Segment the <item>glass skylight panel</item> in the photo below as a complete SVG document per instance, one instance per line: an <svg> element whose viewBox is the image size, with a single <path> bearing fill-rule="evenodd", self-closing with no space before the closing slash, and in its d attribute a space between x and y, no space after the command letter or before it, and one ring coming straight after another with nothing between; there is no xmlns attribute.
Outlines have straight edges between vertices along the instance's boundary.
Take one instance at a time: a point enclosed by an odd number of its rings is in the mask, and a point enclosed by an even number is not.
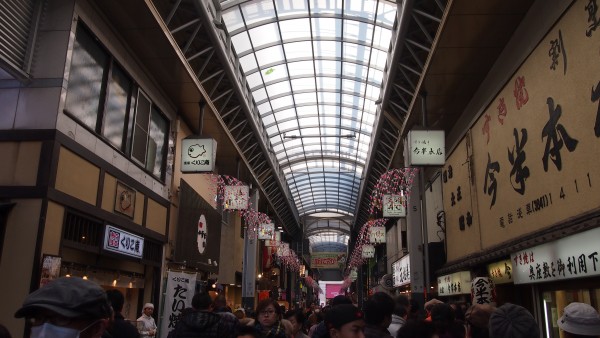
<svg viewBox="0 0 600 338"><path fill-rule="evenodd" d="M287 93L291 90L288 82L287 81L284 81L269 85L266 87L267 93L270 97L274 97L278 95L283 93Z"/></svg>
<svg viewBox="0 0 600 338"><path fill-rule="evenodd" d="M321 60L323 61L316 62L315 65L317 74L321 75L325 75L338 76L341 70L341 63L338 61L333 61Z"/></svg>
<svg viewBox="0 0 600 338"><path fill-rule="evenodd" d="M286 132L290 130L297 130L298 128L298 124L296 120L290 120L283 122L279 123L280 130L285 133Z"/></svg>
<svg viewBox="0 0 600 338"><path fill-rule="evenodd" d="M297 19L289 19L280 21L280 28L282 36L283 42L288 41L294 39L310 39L310 30L308 29L310 26L310 18L299 18Z"/></svg>
<svg viewBox="0 0 600 338"><path fill-rule="evenodd" d="M298 123L301 129L317 125L318 123L318 119L315 117L305 117L307 118L302 118L298 120Z"/></svg>
<svg viewBox="0 0 600 338"><path fill-rule="evenodd" d="M242 16L240 11L238 7L234 7L232 8L227 10L222 13L223 17L223 21L226 22L228 31L231 33L232 32L239 29L244 28L244 24Z"/></svg>
<svg viewBox="0 0 600 338"><path fill-rule="evenodd" d="M364 0L360 1L350 0L345 0L345 14L349 16L353 16L360 17L373 21L375 18L375 12L377 4L377 0Z"/></svg>
<svg viewBox="0 0 600 338"><path fill-rule="evenodd" d="M339 90L340 85L339 84L339 79L331 77L317 77L316 80L317 86L317 90L326 90L328 89Z"/></svg>
<svg viewBox="0 0 600 338"><path fill-rule="evenodd" d="M371 24L366 24L362 22L351 20L344 20L344 38L348 40L354 40L362 42L366 44L371 44L373 33L374 26Z"/></svg>
<svg viewBox="0 0 600 338"><path fill-rule="evenodd" d="M296 104L313 103L315 102L316 98L316 96L314 92L309 92L307 93L295 94L294 97Z"/></svg>
<svg viewBox="0 0 600 338"><path fill-rule="evenodd" d="M304 1L277 0L275 2L278 15L280 19L284 18L288 16L297 15L308 15L308 4Z"/></svg>
<svg viewBox="0 0 600 338"><path fill-rule="evenodd" d="M289 108L293 107L294 102L293 101L291 96L283 96L285 97L280 97L275 99L271 99L271 105L273 110L276 111L280 109Z"/></svg>
<svg viewBox="0 0 600 338"><path fill-rule="evenodd" d="M285 53L288 60L294 60L312 58L312 45L310 41L301 41L299 42L293 42L284 44Z"/></svg>
<svg viewBox="0 0 600 338"><path fill-rule="evenodd" d="M257 64L256 62L255 55L254 54L250 54L240 58L239 60L243 70L244 70L244 73L248 73L252 70L257 68Z"/></svg>
<svg viewBox="0 0 600 338"><path fill-rule="evenodd" d="M277 125L274 125L266 128L267 135L272 136L270 135L279 134L279 129Z"/></svg>
<svg viewBox="0 0 600 338"><path fill-rule="evenodd" d="M311 78L304 78L292 79L291 81L291 85L292 89L294 92L307 91L312 91L313 93L313 98L314 96L314 92L316 89L315 85L314 78L310 77Z"/></svg>
<svg viewBox="0 0 600 338"><path fill-rule="evenodd" d="M375 26L375 32L373 38L373 47L376 48L383 50L387 50L389 46L391 39L392 35L392 31L391 30L387 28L383 28L379 26Z"/></svg>
<svg viewBox="0 0 600 338"><path fill-rule="evenodd" d="M380 1L377 10L377 20L383 25L384 25L390 29L393 27L394 22L396 18L397 10L397 4L393 2Z"/></svg>
<svg viewBox="0 0 600 338"><path fill-rule="evenodd" d="M261 115L271 111L271 107L270 102L265 102L265 103L258 105L257 109L258 107L259 112Z"/></svg>
<svg viewBox="0 0 600 338"><path fill-rule="evenodd" d="M350 62L344 62L342 63L343 71L343 76L345 76L355 78L361 78L366 76L368 68L365 66ZM347 80L342 80L345 81L349 81Z"/></svg>
<svg viewBox="0 0 600 338"><path fill-rule="evenodd" d="M341 57L341 43L336 41L313 41L313 45L314 51L316 57L327 58L332 58Z"/></svg>
<svg viewBox="0 0 600 338"><path fill-rule="evenodd" d="M361 96L364 91L366 86L365 82L360 82L344 79L342 81L342 90L352 92L356 92L360 94Z"/></svg>
<svg viewBox="0 0 600 338"><path fill-rule="evenodd" d="M262 103L263 100L267 99L267 96L266 91L264 88L260 88L260 89L253 91L252 95L257 103Z"/></svg>
<svg viewBox="0 0 600 338"><path fill-rule="evenodd" d="M275 11L272 0L259 0L255 1L249 1L244 3L242 7L242 12L247 25L251 26L253 24L262 21L266 19L275 17L276 12Z"/></svg>
<svg viewBox="0 0 600 338"><path fill-rule="evenodd" d="M262 75L264 80L266 84L269 84L279 80L286 79L288 78L287 69L286 65L285 64L282 64L278 65L273 65L266 69L262 69Z"/></svg>
<svg viewBox="0 0 600 338"><path fill-rule="evenodd" d="M278 64L283 62L284 58L283 49L281 45L275 46L259 50L255 53L260 67L263 68L268 65L276 63Z"/></svg>
<svg viewBox="0 0 600 338"><path fill-rule="evenodd" d="M380 84L382 83L383 76L383 72L377 69L371 68L369 72L368 81Z"/></svg>
<svg viewBox="0 0 600 338"><path fill-rule="evenodd" d="M350 106L362 107L364 100L361 95L358 92L357 95L342 94L342 103L347 105Z"/></svg>
<svg viewBox="0 0 600 338"><path fill-rule="evenodd" d="M310 6L313 13L318 14L341 14L342 0L310 0Z"/></svg>
<svg viewBox="0 0 600 338"><path fill-rule="evenodd" d="M252 47L250 40L246 31L242 31L242 32L231 37L232 42L235 47L236 52L240 54L249 51Z"/></svg>
<svg viewBox="0 0 600 338"><path fill-rule="evenodd" d="M300 61L296 62L289 62L288 66L290 77L303 76L314 76L314 66L313 61Z"/></svg>
<svg viewBox="0 0 600 338"><path fill-rule="evenodd" d="M287 109L275 112L275 118L278 122L281 121L285 120L289 118L293 118L296 117L296 114L294 109L292 108L288 108L290 109Z"/></svg>
<svg viewBox="0 0 600 338"><path fill-rule="evenodd" d="M317 96L319 101L319 103L325 103L330 104L335 103L333 104L338 104L340 103L339 94L330 92L318 92Z"/></svg>
<svg viewBox="0 0 600 338"><path fill-rule="evenodd" d="M330 38L337 38L341 37L342 31L342 19L326 18L314 18L311 20L312 28L312 32L315 39Z"/></svg>
<svg viewBox="0 0 600 338"><path fill-rule="evenodd" d="M343 45L344 49L344 58L347 59L352 59L365 60L365 61L369 59L369 54L370 48L366 47L363 45L358 44L354 43L345 42Z"/></svg>
<svg viewBox="0 0 600 338"><path fill-rule="evenodd" d="M255 72L246 75L246 79L248 84L251 89L255 89L263 86L263 81L260 72ZM254 57L253 55L250 56Z"/></svg>
<svg viewBox="0 0 600 338"><path fill-rule="evenodd" d="M248 32L252 41L252 44L255 49L259 49L266 45L271 44L275 42L280 42L279 29L277 23L269 23L250 29Z"/></svg>

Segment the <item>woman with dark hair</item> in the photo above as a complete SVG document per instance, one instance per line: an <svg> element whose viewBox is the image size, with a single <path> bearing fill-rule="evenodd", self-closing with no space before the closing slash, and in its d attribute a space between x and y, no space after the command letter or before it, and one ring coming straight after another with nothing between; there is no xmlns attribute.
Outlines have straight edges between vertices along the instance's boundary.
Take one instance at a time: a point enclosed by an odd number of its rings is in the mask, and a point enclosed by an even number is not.
<svg viewBox="0 0 600 338"><path fill-rule="evenodd" d="M279 304L273 299L268 298L259 302L256 309L256 315L257 317L254 326L255 330L259 333L260 337L279 338L286 338L285 328L281 323L281 310Z"/></svg>

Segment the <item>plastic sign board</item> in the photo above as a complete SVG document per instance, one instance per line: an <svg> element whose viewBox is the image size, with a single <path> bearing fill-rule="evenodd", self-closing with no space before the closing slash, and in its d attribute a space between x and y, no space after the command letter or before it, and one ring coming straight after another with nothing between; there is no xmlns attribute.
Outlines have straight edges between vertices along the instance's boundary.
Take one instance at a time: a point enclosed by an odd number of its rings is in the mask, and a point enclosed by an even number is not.
<svg viewBox="0 0 600 338"><path fill-rule="evenodd" d="M245 185L241 185L237 186L225 186L224 189L223 208L229 210L238 210L247 209L249 202L249 187Z"/></svg>
<svg viewBox="0 0 600 338"><path fill-rule="evenodd" d="M492 263L487 266L489 276L492 280L494 284L499 285L497 284L513 283L512 270L512 261L507 259L499 262Z"/></svg>
<svg viewBox="0 0 600 338"><path fill-rule="evenodd" d="M514 284L536 283L596 276L600 275L600 268L598 248L598 240L600 237L600 228L596 228L583 232L548 243L522 250L516 253L511 254L511 258L513 269Z"/></svg>
<svg viewBox="0 0 600 338"><path fill-rule="evenodd" d="M112 226L106 225L105 229L104 244L103 248L105 250L130 256L138 258L142 258L143 256L144 238L124 231Z"/></svg>
<svg viewBox="0 0 600 338"><path fill-rule="evenodd" d="M375 247L372 245L363 245L362 250L362 258L373 258L375 255Z"/></svg>
<svg viewBox="0 0 600 338"><path fill-rule="evenodd" d="M411 130L408 134L408 143L409 161L410 165L415 166L431 165L434 166L443 166L445 163L445 132L442 130Z"/></svg>
<svg viewBox="0 0 600 338"><path fill-rule="evenodd" d="M374 226L369 229L369 242L372 243L385 243L386 241L386 234L385 227L375 226Z"/></svg>
<svg viewBox="0 0 600 338"><path fill-rule="evenodd" d="M449 296L454 295L469 294L471 291L471 282L472 280L470 271L460 271L455 273L438 277L438 296Z"/></svg>
<svg viewBox="0 0 600 338"><path fill-rule="evenodd" d="M405 197L402 195L383 195L383 217L385 218L402 217L406 217Z"/></svg>
<svg viewBox="0 0 600 338"><path fill-rule="evenodd" d="M261 240L273 240L273 237L275 226L273 223L264 223L259 225L258 230L258 239Z"/></svg>
<svg viewBox="0 0 600 338"><path fill-rule="evenodd" d="M393 286L398 287L411 283L410 274L410 260L409 255L406 255L392 264L393 276L394 283Z"/></svg>
<svg viewBox="0 0 600 338"><path fill-rule="evenodd" d="M217 143L213 138L186 138L181 141L181 173L188 173L211 172L214 170L216 157Z"/></svg>

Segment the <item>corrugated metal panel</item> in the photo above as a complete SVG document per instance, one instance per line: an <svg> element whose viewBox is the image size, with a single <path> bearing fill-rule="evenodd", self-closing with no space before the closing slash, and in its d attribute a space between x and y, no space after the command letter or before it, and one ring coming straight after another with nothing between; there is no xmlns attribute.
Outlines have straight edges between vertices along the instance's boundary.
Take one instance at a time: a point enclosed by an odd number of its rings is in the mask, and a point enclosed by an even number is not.
<svg viewBox="0 0 600 338"><path fill-rule="evenodd" d="M2 0L0 3L0 58L10 65L21 70L25 70L26 58L28 48L30 31L35 9L35 0Z"/></svg>

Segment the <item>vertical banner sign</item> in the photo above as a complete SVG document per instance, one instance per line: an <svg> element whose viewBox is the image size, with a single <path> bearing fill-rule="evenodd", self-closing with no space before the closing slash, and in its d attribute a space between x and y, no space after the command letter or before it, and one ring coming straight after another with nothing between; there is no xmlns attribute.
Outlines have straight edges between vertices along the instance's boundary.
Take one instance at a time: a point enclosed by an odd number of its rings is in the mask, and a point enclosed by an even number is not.
<svg viewBox="0 0 600 338"><path fill-rule="evenodd" d="M183 272L168 271L166 291L163 306L163 313L160 328L160 337L167 337L168 333L174 329L182 310L188 307L191 307L192 298L195 292L196 274L190 274Z"/></svg>
<svg viewBox="0 0 600 338"><path fill-rule="evenodd" d="M402 217L406 217L405 198L401 195L383 195L383 218Z"/></svg>
<svg viewBox="0 0 600 338"><path fill-rule="evenodd" d="M472 280L471 286L471 296L472 304L489 304L495 302L496 297L494 283L490 278L484 277L477 277Z"/></svg>
<svg viewBox="0 0 600 338"><path fill-rule="evenodd" d="M369 242L372 243L385 243L386 241L386 236L385 227L374 226L369 229Z"/></svg>
<svg viewBox="0 0 600 338"><path fill-rule="evenodd" d="M375 247L372 245L363 245L362 250L362 258L373 258L375 254Z"/></svg>
<svg viewBox="0 0 600 338"><path fill-rule="evenodd" d="M394 282L393 286L396 287L402 286L410 283L410 259L409 255L405 255L400 259L392 264L393 276Z"/></svg>

